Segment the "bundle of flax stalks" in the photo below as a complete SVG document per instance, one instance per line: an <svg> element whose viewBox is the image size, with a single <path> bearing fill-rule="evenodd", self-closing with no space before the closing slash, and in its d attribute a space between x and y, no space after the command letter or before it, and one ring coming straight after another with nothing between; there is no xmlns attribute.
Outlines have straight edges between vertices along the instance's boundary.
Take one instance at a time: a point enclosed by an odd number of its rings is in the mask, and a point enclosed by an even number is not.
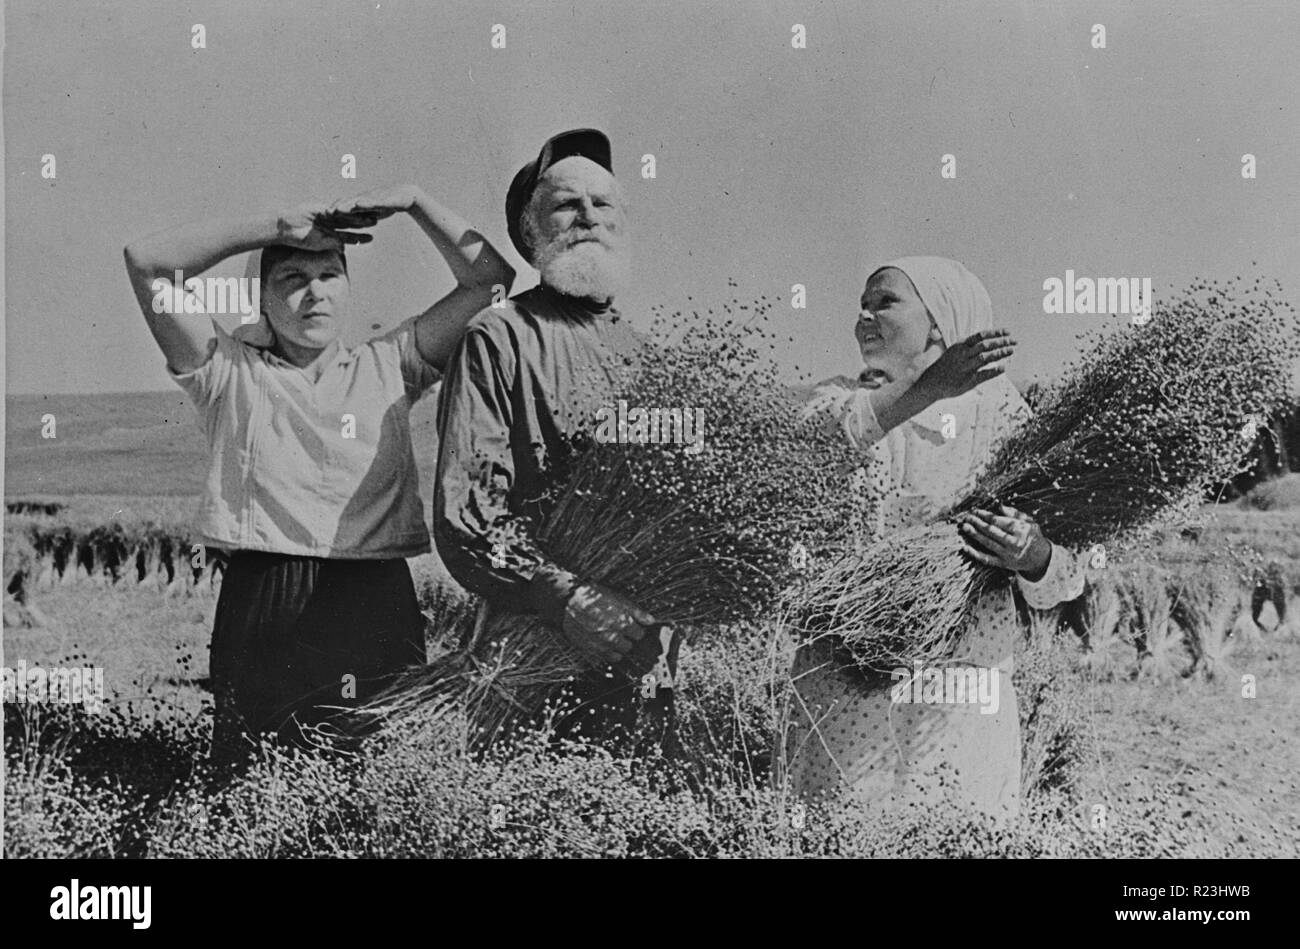
<svg viewBox="0 0 1300 949"><path fill-rule="evenodd" d="M770 304L726 307L730 315L659 318L636 369L618 394L631 407L679 407L703 423L701 445L588 442L570 463L568 479L556 487L536 536L549 558L587 582L597 582L630 598L667 627L699 629L757 618L768 612L795 575L834 560L861 521L849 474L859 462L838 435L800 421L796 394L781 381L772 355L777 340L760 326ZM467 712L476 743L490 743L514 720L534 715L569 681L589 668L557 632L529 615L495 612L473 641L412 672L362 711L369 725L377 718L406 731L439 724L447 712ZM614 670L631 677L645 670Z"/></svg>
<svg viewBox="0 0 1300 949"><path fill-rule="evenodd" d="M1006 504L1034 516L1046 537L1066 548L1132 543L1142 531L1175 517L1204 498L1206 492L1248 466L1257 423L1269 417L1288 397L1299 350L1295 309L1264 291L1232 281L1225 287L1197 282L1175 300L1158 305L1150 321L1103 336L1045 395L1034 416L1006 440L968 495L926 524L886 537L861 556L846 556L799 587L787 610L797 633L838 637L862 668L878 670L915 660L935 662L951 655L977 598L994 585L1006 582L1007 573L981 565L965 555L955 519L964 512Z"/></svg>

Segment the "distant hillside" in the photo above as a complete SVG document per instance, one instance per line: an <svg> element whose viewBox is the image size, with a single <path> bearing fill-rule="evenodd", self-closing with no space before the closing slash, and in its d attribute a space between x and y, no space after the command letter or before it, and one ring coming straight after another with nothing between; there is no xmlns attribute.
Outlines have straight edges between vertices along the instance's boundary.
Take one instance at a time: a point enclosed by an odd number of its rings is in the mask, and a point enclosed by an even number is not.
<svg viewBox="0 0 1300 949"><path fill-rule="evenodd" d="M85 395L12 395L7 397L5 495L10 498L33 495L192 496L200 493L206 468L206 448L189 400L179 391ZM436 452L435 397L422 399L411 416L423 495L431 491ZM56 438L42 439L42 417L48 414L55 416Z"/></svg>

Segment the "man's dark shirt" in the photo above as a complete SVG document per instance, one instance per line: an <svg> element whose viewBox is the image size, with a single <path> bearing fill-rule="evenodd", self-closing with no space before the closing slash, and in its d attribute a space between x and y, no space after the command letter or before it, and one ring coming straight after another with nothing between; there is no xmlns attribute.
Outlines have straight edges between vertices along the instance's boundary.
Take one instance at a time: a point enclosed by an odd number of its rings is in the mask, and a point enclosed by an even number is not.
<svg viewBox="0 0 1300 949"><path fill-rule="evenodd" d="M440 447L435 488L433 534L438 551L452 576L465 588L484 597L492 607L537 615L558 629L566 600L579 579L556 565L538 545L537 532L547 513L547 489L563 482L573 452L594 429L596 409L613 402L621 373L633 364L641 341L615 308L569 297L541 285L507 301L505 307L485 309L472 320L451 361L440 397L438 422Z"/></svg>

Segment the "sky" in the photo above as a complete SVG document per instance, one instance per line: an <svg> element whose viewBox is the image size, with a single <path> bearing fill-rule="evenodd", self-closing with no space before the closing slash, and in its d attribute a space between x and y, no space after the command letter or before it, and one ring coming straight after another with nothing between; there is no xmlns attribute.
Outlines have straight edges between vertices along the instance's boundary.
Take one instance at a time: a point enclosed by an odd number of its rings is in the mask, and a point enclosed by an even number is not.
<svg viewBox="0 0 1300 949"><path fill-rule="evenodd" d="M998 323L1019 338L1012 378L1052 375L1076 351L1078 334L1128 318L1043 313L1044 281L1055 276L1150 277L1157 302L1200 275L1277 277L1293 301L1300 286L1300 55L1300 5L1288 0L1093 2L1078 0L798 0L597 0L184 2L12 0L4 4L5 340L9 393L142 391L171 387L126 279L121 248L130 240L182 222L263 212L411 181L463 215L509 256L523 290L537 279L509 245L502 206L510 177L555 131L591 125L607 131L631 202L636 282L620 304L637 325L647 325L653 304L676 310L779 297L773 316L791 378L856 372L860 363L851 332L865 276L885 259L914 253L958 258L985 281ZM381 222L373 244L349 252L355 341L420 311L453 286L445 265L412 221ZM793 284L806 286L806 309L789 307ZM356 156L357 179L341 178L342 155ZM240 276L245 262L237 257L212 272ZM1241 159L1256 156L1257 179L1242 179ZM55 155L56 179L41 177L43 155ZM955 156L956 178L940 177L943 155ZM806 27L807 48L792 48L793 25ZM1106 49L1092 48L1094 23L1105 26ZM204 25L206 49L191 48L194 24ZM494 24L505 26L505 49L491 48ZM641 176L642 156L654 155L656 177Z"/></svg>

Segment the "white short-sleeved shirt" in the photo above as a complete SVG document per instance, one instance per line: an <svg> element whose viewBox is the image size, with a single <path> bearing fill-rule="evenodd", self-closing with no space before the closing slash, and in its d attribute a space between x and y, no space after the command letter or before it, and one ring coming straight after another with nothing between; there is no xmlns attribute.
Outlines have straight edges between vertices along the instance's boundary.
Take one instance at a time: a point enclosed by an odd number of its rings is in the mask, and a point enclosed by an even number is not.
<svg viewBox="0 0 1300 949"><path fill-rule="evenodd" d="M195 404L210 450L210 467L195 526L205 543L218 547L344 559L381 559L412 556L431 551L409 429L410 406L437 381L439 373L423 360L415 346L414 317L387 333L350 350L341 348L316 381L273 353L237 340L219 328L209 361L184 375L167 370Z"/></svg>

